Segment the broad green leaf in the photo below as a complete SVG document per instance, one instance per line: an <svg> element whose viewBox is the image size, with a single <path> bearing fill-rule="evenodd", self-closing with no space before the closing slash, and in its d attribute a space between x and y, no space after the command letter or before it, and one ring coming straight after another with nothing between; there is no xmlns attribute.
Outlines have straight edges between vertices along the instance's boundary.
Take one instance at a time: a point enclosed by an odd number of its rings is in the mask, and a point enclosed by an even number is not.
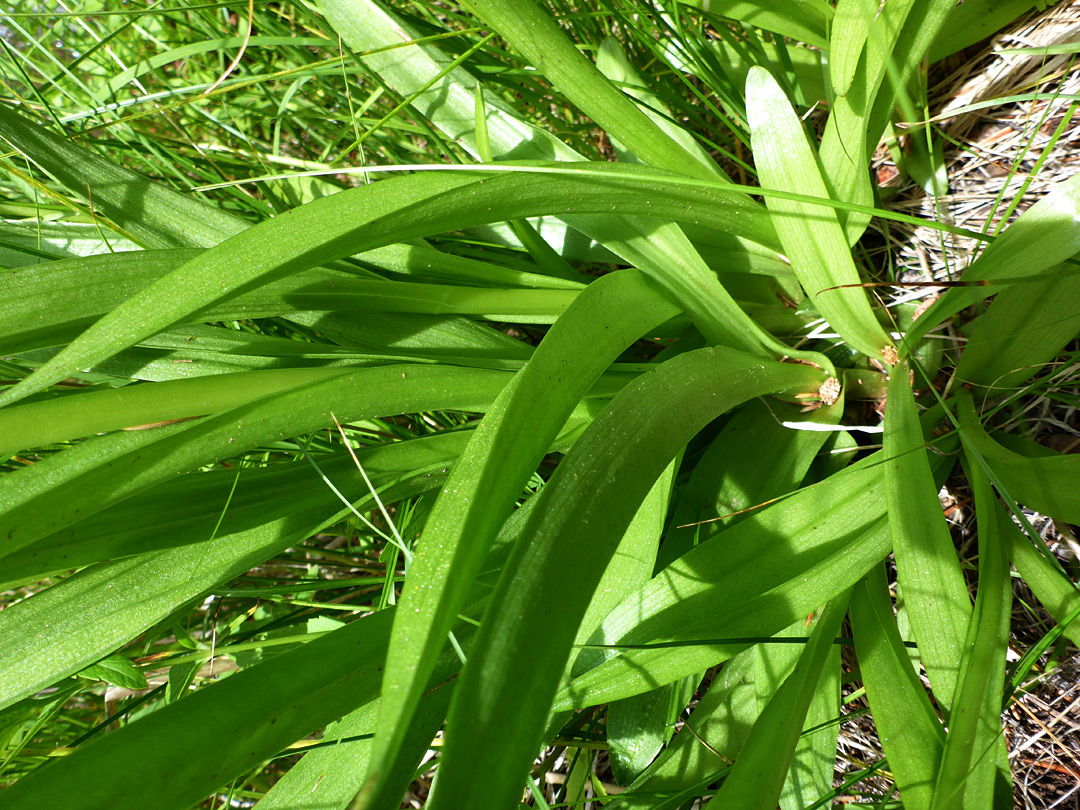
<svg viewBox="0 0 1080 810"><path fill-rule="evenodd" d="M113 654L75 674L83 677L101 681L128 689L145 689L148 685L145 675L133 665L130 659L118 654Z"/></svg>
<svg viewBox="0 0 1080 810"><path fill-rule="evenodd" d="M994 34L1033 8L1043 8L1045 4L1040 0L967 0L953 8L945 24L929 52L929 60L931 64L960 51Z"/></svg>
<svg viewBox="0 0 1080 810"><path fill-rule="evenodd" d="M857 285L861 281L835 210L827 206L767 197L767 204L787 256L810 300L825 319L852 347L874 358L887 359L892 343L877 321L863 290L842 285ZM762 186L825 199L829 197L816 157L801 123L783 91L769 72L761 68L752 68L747 79L747 113L757 167Z"/></svg>
<svg viewBox="0 0 1080 810"><path fill-rule="evenodd" d="M658 689L613 702L607 706L605 725L609 759L616 782L622 785L629 784L652 762L663 746L668 736L667 724L674 684L669 684Z"/></svg>
<svg viewBox="0 0 1080 810"><path fill-rule="evenodd" d="M1038 599L1057 622L1062 623L1080 606L1080 589L1049 562L1045 555L1033 547L1029 538L1008 519L999 518L999 523L1008 546L1009 555L1013 565ZM1080 646L1080 624L1074 621L1063 628L1064 635L1072 641L1074 645Z"/></svg>
<svg viewBox="0 0 1080 810"><path fill-rule="evenodd" d="M238 408L292 389L338 377L350 372L343 369L283 369L217 375L89 392L9 407L0 411L0 453L10 453L90 435L125 429L151 429L169 421L189 419Z"/></svg>
<svg viewBox="0 0 1080 810"><path fill-rule="evenodd" d="M194 250L139 251L46 263L0 274L0 351L15 353L69 342L99 317L198 255ZM223 321L288 314L324 306L330 310L408 312L438 312L478 303L492 292L445 285L417 285L380 281L374 286L355 286L356 275L317 267L218 303L188 316L190 320ZM407 254L397 255L402 245L363 253L365 261L395 273L419 270L435 262L446 271L443 278L452 278L463 259L409 246ZM497 286L509 284L517 286L535 276L488 265L472 261L468 272L459 274L466 283L477 283L489 267L487 282ZM548 314L560 312L582 285L565 285L569 288L545 300L556 305ZM515 296L504 289L488 301L509 303Z"/></svg>
<svg viewBox="0 0 1080 810"><path fill-rule="evenodd" d="M890 550L883 491L881 454L875 454L825 481L803 489L779 503L758 512L677 560L613 611L590 643L598 648L582 650L575 668L576 678L556 697L556 709L579 708L645 691L726 660L763 637L769 637L798 620L855 582Z"/></svg>
<svg viewBox="0 0 1080 810"><path fill-rule="evenodd" d="M679 467L677 458L657 480L639 507L606 568L583 616L575 638L575 644L584 644L610 612L620 603L627 593L644 585L653 575L657 554L667 521L674 479ZM570 676L569 667L565 675Z"/></svg>
<svg viewBox="0 0 1080 810"><path fill-rule="evenodd" d="M733 414L698 462L688 482L679 491L680 501L660 552L658 570L709 538L749 517L757 506L797 489L829 434L823 431L793 429L783 426L782 422L835 423L844 409L842 397L833 407L820 409L811 415L799 413L799 408L780 402L750 402ZM771 464L748 464L747 459L755 456L772 459Z"/></svg>
<svg viewBox="0 0 1080 810"><path fill-rule="evenodd" d="M733 762L758 714L754 691L754 659L752 650L746 650L725 663L684 724L693 730L684 729L662 753L649 769L622 794L617 805L626 810L675 810L694 797L689 793L700 785L702 790Z"/></svg>
<svg viewBox="0 0 1080 810"><path fill-rule="evenodd" d="M714 798L724 808L772 810L778 802L809 706L817 688L817 684L832 651L833 643L847 610L848 595L844 593L832 600L825 608L806 645L792 674L786 679L755 722L731 771Z"/></svg>
<svg viewBox="0 0 1080 810"><path fill-rule="evenodd" d="M1041 282L1015 285L998 293L988 310L979 316L974 329L966 341L956 369L956 379L988 387L991 394L1014 388L1040 371L1080 332L1080 275L1068 275Z"/></svg>
<svg viewBox="0 0 1080 810"><path fill-rule="evenodd" d="M668 511L672 485L678 465L674 461L658 479L633 518L602 576L576 633L575 644L585 643L606 616L628 592L640 587L651 578ZM669 717L672 712L672 703L680 691L669 685L653 692L614 702L608 706L605 723L609 757L616 780L621 784L629 784L650 764L670 737ZM564 681L570 677L569 664L564 673Z"/></svg>
<svg viewBox="0 0 1080 810"><path fill-rule="evenodd" d="M838 0L830 29L828 69L833 95L844 96L851 87L859 61L867 45L867 35L878 12L878 5L872 0Z"/></svg>
<svg viewBox="0 0 1080 810"><path fill-rule="evenodd" d="M788 772L780 794L779 803L783 810L803 810L832 792L837 756L837 743L840 729L841 707L841 647L833 643L807 709L800 736L794 750ZM808 624L803 622L804 631Z"/></svg>
<svg viewBox="0 0 1080 810"><path fill-rule="evenodd" d="M703 349L674 358L623 391L580 438L540 495L545 507L535 510L498 585L451 707L450 729L433 806L470 806L480 801L501 807L513 798L536 747L581 617L615 546L647 491L681 446L712 418L745 399L771 391L814 388L823 380L819 371L806 367L763 362L731 350ZM492 709L514 699L518 708L510 719ZM472 777L478 767L489 776L481 784ZM559 612L548 612L547 603L559 605ZM591 488L580 487L582 479L595 482Z"/></svg>
<svg viewBox="0 0 1080 810"><path fill-rule="evenodd" d="M47 589L6 609L0 616L0 637L6 653L0 664L0 705L7 705L97 661L219 583L240 574L314 532L351 513L341 503L330 501L296 505L296 509L230 532L226 528L213 535L215 523L208 518L199 537L195 532L183 538L187 543L92 566ZM359 452L358 456L385 499L407 497L430 487L428 475L433 475L450 461L433 458L425 443L404 442ZM350 493L361 508L370 508L374 500L368 491L354 486ZM223 488L211 504L221 513L229 492ZM173 529L166 523L161 529L167 533ZM350 481L338 479L343 487Z"/></svg>
<svg viewBox="0 0 1080 810"><path fill-rule="evenodd" d="M975 493L979 542L979 582L975 605L961 659L950 723L931 805L933 809L980 807L1008 808L1012 806L1012 790L1008 757L1000 718L1012 605L1012 594L1006 545L997 524L1000 514L994 503L995 497L980 463L970 458L965 468Z"/></svg>
<svg viewBox="0 0 1080 810"><path fill-rule="evenodd" d="M341 502L309 465L299 462L262 468L245 468L239 475L236 470L219 470L186 475L151 488L55 532L17 552L0 558L0 587L6 587L103 561L203 542L215 535L230 535L257 529L260 525L314 508L323 508L327 515L340 511ZM360 458L371 479L389 487L416 478L425 490L438 488L468 441L469 431L443 432L410 441L365 449ZM368 497L364 479L347 452L318 459L319 467L343 494Z"/></svg>
<svg viewBox="0 0 1080 810"><path fill-rule="evenodd" d="M811 0L679 0L685 5L783 35L790 38L823 48L826 46L825 32L832 10L828 4Z"/></svg>
<svg viewBox="0 0 1080 810"><path fill-rule="evenodd" d="M371 807L400 797L379 799L384 770L393 762L433 662L446 643L446 635L471 586L490 543L557 432L594 379L633 341L673 315L677 309L649 280L634 270L607 275L588 286L546 335L527 366L514 379L479 426L431 514L402 591L387 662L379 729L369 785L365 789Z"/></svg>
<svg viewBox="0 0 1080 810"><path fill-rule="evenodd" d="M340 810L346 806L358 790L366 769L380 703L375 699L364 704L327 727L321 742L330 744L308 752L281 777L255 805L260 810ZM439 689L433 695L449 696L449 690Z"/></svg>
<svg viewBox="0 0 1080 810"><path fill-rule="evenodd" d="M890 377L884 436L886 492L898 579L903 590L909 618L921 659L939 703L947 714L951 705L959 669L959 659L971 614L971 601L938 496L912 391L907 361L894 366Z"/></svg>
<svg viewBox="0 0 1080 810"><path fill-rule="evenodd" d="M50 261L107 254L113 251L121 253L139 250L139 245L114 233L106 240L96 224L90 221L81 221L81 217L73 216L71 221L52 222L43 218L31 224L7 221L0 224L0 266L11 269L42 264Z"/></svg>
<svg viewBox="0 0 1080 810"><path fill-rule="evenodd" d="M6 105L0 104L0 139L54 177L74 194L84 199L88 188L93 196L94 210L106 217L147 247L165 248L180 247L211 247L246 228L245 222L216 207L178 193L104 159L14 112Z"/></svg>
<svg viewBox="0 0 1080 810"><path fill-rule="evenodd" d="M85 442L9 475L0 491L0 536L4 536L3 552L8 554L146 488L215 461L282 438L307 433L333 424L335 415L342 425L357 419L442 408L485 411L513 375L504 372L432 366L386 366L355 371L296 388L202 419L140 431L114 433Z"/></svg>
<svg viewBox="0 0 1080 810"><path fill-rule="evenodd" d="M880 92L891 101L890 112L897 102L886 83L886 74L890 61L897 74L916 65L925 50L899 50L905 23L914 4L912 0L893 0L879 9L877 5L859 0L845 0L838 5L830 40L829 72L835 91L820 148L820 162L829 188L835 199L870 207L875 203L869 168L869 160L880 139L885 122L875 128L869 121L869 115ZM841 212L837 215L844 225L847 242L852 245L860 238L870 219L863 213ZM835 87L845 82L848 86L841 91ZM921 4L929 7L936 4L929 1ZM834 55L839 57L839 63L834 64Z"/></svg>
<svg viewBox="0 0 1080 810"><path fill-rule="evenodd" d="M144 288L155 280L173 271L198 255L202 251L187 249L131 252L49 262L0 273L0 352L11 354L68 342L100 316Z"/></svg>
<svg viewBox="0 0 1080 810"><path fill-rule="evenodd" d="M968 282L989 282L984 284L950 288L921 315L906 336L907 342L912 345L934 327L949 317L997 292L1017 280L1061 271L1058 265L1080 252L1080 177L1074 176L1060 183L1027 210L995 239L964 272L962 279Z"/></svg>
<svg viewBox="0 0 1080 810"><path fill-rule="evenodd" d="M390 352L404 352L414 357L421 357L453 363L466 357L494 360L511 359L524 362L532 355L531 347L493 328L467 319L400 313L393 314L371 313L362 319L337 311L309 311L289 313L286 319L317 331L342 346L365 351L384 349Z"/></svg>
<svg viewBox="0 0 1080 810"><path fill-rule="evenodd" d="M379 705L376 699L354 711L328 729L321 742L329 745L309 752L284 775L256 805L259 810L345 810L361 787L366 772ZM403 794L413 780L418 763L436 735L445 717L453 685L452 681L424 694L405 743L406 755L389 779L394 791ZM349 739L357 736L365 739Z"/></svg>
<svg viewBox="0 0 1080 810"><path fill-rule="evenodd" d="M213 685L113 733L107 734L28 776L4 792L7 807L60 806L77 810L103 807L183 810L201 801L208 793L308 734L376 697L393 610L375 613ZM443 658L430 686L436 687L461 666L452 652ZM129 766L138 760L140 768Z"/></svg>
<svg viewBox="0 0 1080 810"><path fill-rule="evenodd" d="M997 486L1006 490L1009 496L1032 509L1072 522L1080 520L1080 489L1074 483L1080 479L1080 455L1064 455L1032 443L1014 443L1024 452L1013 452L988 435L976 417L970 395L960 397L958 404L958 416L964 429L964 439L988 464Z"/></svg>
<svg viewBox="0 0 1080 810"><path fill-rule="evenodd" d="M557 697L555 709L579 708L637 694L720 663L776 633L815 610L822 597L827 599L846 589L889 552L889 534L886 522L880 519L867 531L846 533L841 542L828 544L832 550L818 562L799 560L793 565L785 560L786 550L760 556L762 565L793 568L791 577L770 588L758 564L733 563L731 571L696 551L686 555L688 574L675 578L671 567L642 591L628 598L609 620L613 625L628 618L632 608L647 609L639 631L628 630L608 643L611 649L622 653L577 676ZM754 548L776 541L772 535L756 534ZM698 570L689 566L700 561L701 576L711 576L712 580L698 581ZM859 518L848 515L848 526ZM688 593L686 602L679 596Z"/></svg>
<svg viewBox="0 0 1080 810"><path fill-rule="evenodd" d="M882 566L876 566L854 590L851 605L851 621L860 668L876 729L905 807L911 810L927 810L930 806L944 743L944 730L910 660L898 630Z"/></svg>
<svg viewBox="0 0 1080 810"><path fill-rule="evenodd" d="M391 243L490 221L519 218L560 208L581 213L609 211L617 205L626 213L661 218L720 222L749 236L754 221L728 205L717 193L663 182L650 170L596 163L588 165L587 176L562 166L560 172L500 172L478 177L459 172L429 172L377 182L313 202L244 231L150 285L105 316L31 377L0 393L0 405L7 404L64 378L75 368L88 366L246 287L265 283L338 258ZM614 172L606 182L598 182L596 172ZM638 190L632 196L625 193L629 186Z"/></svg>

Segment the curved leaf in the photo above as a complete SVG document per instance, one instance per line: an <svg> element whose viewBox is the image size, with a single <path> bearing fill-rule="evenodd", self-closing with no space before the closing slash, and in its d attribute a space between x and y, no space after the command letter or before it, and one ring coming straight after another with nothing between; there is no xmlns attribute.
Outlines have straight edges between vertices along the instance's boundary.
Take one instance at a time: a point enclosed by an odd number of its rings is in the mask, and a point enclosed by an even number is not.
<svg viewBox="0 0 1080 810"><path fill-rule="evenodd" d="M930 805L944 745L944 730L912 664L898 630L882 567L877 565L854 590L851 605L851 622L861 672L877 731L905 806L911 810L927 810Z"/></svg>
<svg viewBox="0 0 1080 810"><path fill-rule="evenodd" d="M951 704L959 669L959 659L971 614L971 602L954 546L938 496L913 395L907 361L893 367L889 383L884 439L886 493L899 583L902 587L914 637L937 700L947 713Z"/></svg>
<svg viewBox="0 0 1080 810"><path fill-rule="evenodd" d="M682 445L713 417L749 397L777 390L817 388L823 377L809 367L764 363L738 352L704 348L673 359L622 392L580 438L540 495L545 508L536 509L499 583L454 700L448 722L450 730L433 807L510 806L537 744L578 623L610 555L646 492ZM495 707L506 705L512 699L518 708L510 719ZM473 777L478 767L488 775L481 783ZM546 604L559 604L559 612L547 612ZM582 480L595 482L591 488L580 487Z"/></svg>
<svg viewBox="0 0 1080 810"><path fill-rule="evenodd" d="M620 209L639 216L708 222L732 228L752 238L755 219L730 207L720 193L671 184L630 167L588 163L587 175L578 176L563 163L558 173L518 172L493 173L429 172L386 180L323 198L251 228L204 253L148 287L108 314L31 377L0 393L0 405L7 404L65 378L72 369L90 365L165 328L220 299L316 265L382 245L492 221L518 219L557 208L583 213ZM768 227L767 217L759 216L755 221ZM631 196L624 192L630 187L638 190Z"/></svg>
<svg viewBox="0 0 1080 810"><path fill-rule="evenodd" d="M382 779L402 740L433 662L445 644L448 631L467 594L490 543L561 426L590 384L632 341L677 312L675 306L636 270L607 275L587 287L547 334L529 362L484 418L430 515L400 598L402 609L394 627L385 677L380 724L366 796L377 806L381 801Z"/></svg>
<svg viewBox="0 0 1080 810"><path fill-rule="evenodd" d="M784 249L800 282L813 304L831 326L854 348L874 358L883 359L882 351L893 346L875 317L863 289L857 286L861 280L835 209L769 196L766 202ZM816 157L801 123L782 89L767 70L755 66L748 74L746 91L748 116L757 168L763 188L779 189L821 198L829 197Z"/></svg>

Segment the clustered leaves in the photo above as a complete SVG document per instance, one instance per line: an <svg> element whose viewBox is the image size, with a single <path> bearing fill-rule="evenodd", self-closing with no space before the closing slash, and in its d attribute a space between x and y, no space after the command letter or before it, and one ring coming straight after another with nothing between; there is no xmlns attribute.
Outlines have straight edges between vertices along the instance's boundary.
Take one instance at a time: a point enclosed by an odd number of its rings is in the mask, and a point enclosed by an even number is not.
<svg viewBox="0 0 1080 810"><path fill-rule="evenodd" d="M324 736L266 790L250 792L261 808L396 808L417 773L438 766L427 808L546 806L532 763L551 744L571 761L559 802L676 810L708 796L721 807L803 809L831 802L844 684L862 688L888 760L878 764L911 809L1008 807L1013 799L1001 704L1035 663L1006 672L1013 564L1068 639L1080 643L1080 593L1023 516L1023 508L1080 523L1080 460L995 429L995 415L1035 395L1030 384L1080 331L1078 181L1064 181L993 239L953 286L915 317L913 303L889 306L862 282L881 278L859 243L873 223L904 218L883 208L868 166L889 125L922 98L920 65L978 41L987 2L940 0L603 4L575 10L523 0L467 0L457 7L391 9L374 0L321 0L313 4L120 13L116 44L141 25L161 48L119 68L72 25L32 33L40 17L7 18L27 47L11 48L0 138L5 145L0 330L6 385L0 392L0 581L35 592L0 612L0 738L9 749L3 806L188 808L249 779L301 739ZM154 698L134 722L91 721L57 759L34 749L35 734L105 683ZM974 601L937 495L943 481L962 471L974 492L979 554ZM301 549L311 576L252 591L228 583ZM217 636L195 627L207 598L248 600ZM126 113L125 92L186 69L205 71ZM610 795L592 765L599 746L624 791ZM360 566L329 538L363 536L370 554ZM275 617L259 605L289 593L303 609ZM46 82L39 50L74 58ZM934 133L909 127L906 149L926 151ZM884 403L883 425L869 424L859 399ZM240 670L216 679L203 665L229 660ZM324 175L365 169L348 189ZM802 113L822 101L820 137ZM329 576L340 558L362 577ZM280 164L320 171L280 177ZM855 658L840 655L850 627Z"/></svg>

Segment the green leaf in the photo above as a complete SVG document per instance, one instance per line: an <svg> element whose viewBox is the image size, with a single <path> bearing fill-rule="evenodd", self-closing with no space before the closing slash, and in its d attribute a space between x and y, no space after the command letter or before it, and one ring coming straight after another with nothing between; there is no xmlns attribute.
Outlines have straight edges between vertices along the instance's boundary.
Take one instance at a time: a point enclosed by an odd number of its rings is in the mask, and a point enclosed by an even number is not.
<svg viewBox="0 0 1080 810"><path fill-rule="evenodd" d="M884 439L886 493L898 576L919 653L939 703L948 714L958 674L959 659L971 614L971 602L952 540L938 496L912 391L907 361L893 367L889 383Z"/></svg>
<svg viewBox="0 0 1080 810"><path fill-rule="evenodd" d="M847 596L846 592L830 602L824 610L801 655L794 671L777 691L754 724L732 770L714 798L723 808L772 810L778 802L809 706L817 688L818 681L832 651L833 643L847 610Z"/></svg>
<svg viewBox="0 0 1080 810"><path fill-rule="evenodd" d="M613 702L607 708L605 724L609 756L614 777L619 784L630 784L653 760L659 752L667 738L667 723L672 695L672 684L655 690Z"/></svg>
<svg viewBox="0 0 1080 810"><path fill-rule="evenodd" d="M616 806L623 810L676 810L693 797L692 792L697 788L703 791L716 776L732 764L759 712L754 693L755 659L752 648L727 661L684 723L686 727L660 755L650 768L621 795Z"/></svg>
<svg viewBox="0 0 1080 810"><path fill-rule="evenodd" d="M0 453L10 453L90 435L125 429L132 430L151 429L167 421L188 419L238 408L292 389L341 376L349 372L343 369L283 369L225 374L95 391L5 408L0 413Z"/></svg>
<svg viewBox="0 0 1080 810"><path fill-rule="evenodd" d="M138 431L120 432L93 439L9 475L0 491L0 534L4 539L3 552L12 552L146 488L212 462L285 437L307 433L333 424L335 415L342 425L357 419L442 408L485 411L512 376L504 372L433 366L386 366L340 374L199 420Z"/></svg>
<svg viewBox="0 0 1080 810"><path fill-rule="evenodd" d="M81 337L27 379L0 393L0 405L7 404L59 381L76 368L88 366L159 331L232 294L344 256L396 242L476 224L549 212L554 207L582 213L608 211L618 205L625 213L671 219L724 220L729 227L751 236L754 222L730 206L717 192L672 185L624 165L589 164L587 177L563 166L561 172L506 172L477 177L458 172L430 172L378 182L321 199L253 227L206 252L141 291L93 325ZM597 183L595 172L614 172L608 183ZM634 187L640 192L627 197L626 187ZM756 219L767 226L764 216Z"/></svg>
<svg viewBox="0 0 1080 810"><path fill-rule="evenodd" d="M1080 456L1060 454L1036 444L1015 442L1024 452L1015 452L1001 445L986 433L976 416L970 395L963 395L958 400L958 417L963 428L964 439L974 451L986 461L999 489L1004 488L1008 495L1034 510L1073 522L1080 522L1080 489L1074 485L1080 478Z"/></svg>
<svg viewBox="0 0 1080 810"><path fill-rule="evenodd" d="M1008 519L999 519L999 523L1008 546L1011 562L1038 599L1056 621L1064 625L1062 633L1076 645L1080 647L1080 624L1075 621L1067 624L1067 620L1080 605L1080 589L1049 562L1046 555L1033 547L1030 539Z"/></svg>
<svg viewBox="0 0 1080 810"><path fill-rule="evenodd" d="M70 755L28 775L4 791L5 804L13 809L52 805L81 810L108 806L120 809L154 806L163 810L183 810L201 801L208 793L329 722L376 697L393 610L378 612L234 675L115 732L99 737ZM431 686L436 686L455 672L460 663L453 654L443 657ZM137 759L140 768L128 767Z"/></svg>
<svg viewBox="0 0 1080 810"><path fill-rule="evenodd" d="M661 283L685 309L709 340L756 353L765 348L777 358L792 356L830 369L829 362L816 353L792 352L754 324L730 296L679 228L627 216L626 196L623 201L593 215L576 213L571 209L553 210L569 225L596 240ZM364 61L379 73L381 79L410 99L414 107L479 159L486 159L476 141L475 106L475 79L461 67L448 68L449 59L430 44L410 47L408 60L391 54L370 54ZM485 99L486 135L494 157L576 160L581 157L547 132L524 121L496 99ZM322 6L337 30L356 51L382 47L388 41L408 41L412 34L405 22L368 0L323 0ZM749 260L752 265L761 248L749 243L755 239L769 247L776 245L775 233L760 207L741 195L723 194L723 200L742 216L762 222L757 236L745 227L732 227L733 237L723 239L723 253L732 255L726 266ZM651 149L674 150L679 165L696 175L704 168L645 118L645 130L620 128L628 146L645 158ZM643 114L602 79L590 65L580 66L582 58L572 46L565 56L604 86L599 91L607 104L640 120ZM505 4L487 4L484 9L498 12L500 21L523 38L518 41L529 53L533 53L533 27L524 26ZM527 3L522 9L555 43L552 47L566 50L570 43L545 15ZM716 246L705 243L709 255L717 255ZM711 160L710 177L718 172Z"/></svg>
<svg viewBox="0 0 1080 810"><path fill-rule="evenodd" d="M530 362L516 377L484 418L432 511L402 591L399 618L395 624L386 670L379 733L367 792L368 802L392 801L378 798L387 764L393 761L420 695L418 685L426 681L432 664L446 642L446 635L471 586L490 543L555 436L588 386L632 341L675 314L675 307L640 272L625 271L605 276L590 285L545 336Z"/></svg>
<svg viewBox="0 0 1080 810"><path fill-rule="evenodd" d="M590 643L602 648L582 650L575 670L576 676L558 696L555 708L578 708L635 694L715 665L801 619L855 582L890 550L879 453L820 483L803 489L772 506L759 511L679 558L610 614Z"/></svg>
<svg viewBox="0 0 1080 810"><path fill-rule="evenodd" d="M749 517L757 506L796 490L829 435L826 431L790 429L781 422L835 423L843 412L843 397L831 407L819 409L811 415L800 413L799 408L780 402L750 402L733 414L698 462L687 484L679 488L680 499L670 528L660 549L659 569L706 540ZM746 460L756 455L775 460L769 464L747 464Z"/></svg>
<svg viewBox="0 0 1080 810"><path fill-rule="evenodd" d="M825 35L827 22L832 12L828 4L811 0L680 0L681 4L777 33L786 37L823 48L826 46Z"/></svg>
<svg viewBox="0 0 1080 810"><path fill-rule="evenodd" d="M988 310L977 318L975 327L968 337L956 369L956 379L988 387L991 393L1012 389L1042 370L1080 331L1080 275L1067 275L1040 282L1014 285L998 293Z"/></svg>
<svg viewBox="0 0 1080 810"><path fill-rule="evenodd" d="M937 36L929 53L929 60L932 64L991 36L1033 8L1044 8L1043 0L967 0L964 3L954 6L941 33Z"/></svg>
<svg viewBox="0 0 1080 810"><path fill-rule="evenodd" d="M216 533L222 536L255 529L268 522L320 508L329 516L341 510L341 502L307 463L294 463L262 468L244 468L243 473L224 469L182 476L151 488L61 529L16 552L0 558L3 574L0 587L12 586L106 560L116 560L138 554L204 542ZM422 490L439 488L470 437L467 431L440 433L400 443L365 448L359 456L372 481L398 492L420 486ZM348 452L318 459L320 469L343 494L369 497L366 483Z"/></svg>
<svg viewBox="0 0 1080 810"><path fill-rule="evenodd" d="M246 571L289 546L351 513L331 498L298 503L295 508L250 525L229 526L227 513L215 536L215 522L226 504L230 481L217 478L221 486L202 522L193 514L194 528L181 538L186 544L93 565L0 613L0 639L6 654L0 661L0 708L31 694L107 655L216 585ZM450 463L423 442L409 441L358 452L358 457L385 498L408 496L429 487L427 475ZM151 499L149 515L126 513L145 522L141 528L136 520L132 530L143 535L155 531L153 507L158 505ZM361 508L371 508L373 497L354 480L351 490ZM165 520L161 528L166 533L177 531ZM311 474L318 487L325 490L325 485ZM345 487L349 479L335 478ZM131 506L148 506L146 500Z"/></svg>
<svg viewBox="0 0 1080 810"><path fill-rule="evenodd" d="M76 674L83 677L104 682L127 689L145 689L148 685L145 675L133 665L130 659L118 654L113 654L87 667Z"/></svg>
<svg viewBox="0 0 1080 810"><path fill-rule="evenodd" d="M859 49L863 58L841 54L843 71L851 77L850 87L833 97L820 149L820 162L826 174L825 180L836 199L869 207L874 204L874 192L868 164L896 105L898 96L919 64L930 41L952 4L951 0L893 1L880 7L856 0L844 5L861 5L862 9L845 9L863 21L852 21L862 39ZM842 213L838 214L844 226L849 244L855 244L871 220L865 213ZM831 43L845 49L852 46L838 26L833 28ZM839 7L835 27L840 25ZM833 65L830 50L830 76Z"/></svg>
<svg viewBox="0 0 1080 810"><path fill-rule="evenodd" d="M892 343L878 322L862 289L844 285L858 285L861 281L835 210L827 206L767 197L766 202L784 249L800 282L813 304L831 326L854 348L874 358L886 358L882 351L892 348ZM816 157L801 123L782 89L769 72L762 68L752 68L747 79L747 111L756 163L762 186L825 199L829 197Z"/></svg>
<svg viewBox="0 0 1080 810"><path fill-rule="evenodd" d="M950 808L985 807L1007 808L1012 806L1012 790L1008 757L1000 717L1012 604L1012 593L1006 546L997 524L1000 513L993 502L995 497L980 464L972 458L965 468L975 493L979 542L979 582L974 611L962 652L950 723L931 807L935 810Z"/></svg>
<svg viewBox="0 0 1080 810"><path fill-rule="evenodd" d="M788 772L781 791L779 802L783 810L802 810L832 793L836 763L841 714L841 646L833 643L810 701L802 727L802 731L794 750ZM804 633L807 626L805 620L802 625Z"/></svg>
<svg viewBox="0 0 1080 810"><path fill-rule="evenodd" d="M607 37L601 43L597 53L596 62L597 69L623 92L637 101L639 109L658 127L689 154L694 157L705 170L721 179L728 179L702 146L691 134L676 123L662 98L652 91L631 63L615 38ZM614 143L617 149L623 148L622 143ZM631 148L631 160L637 158Z"/></svg>
<svg viewBox="0 0 1080 810"><path fill-rule="evenodd" d="M828 71L834 95L842 96L847 93L852 84L859 61L867 45L867 36L878 10L878 5L871 0L838 0L830 31Z"/></svg>
<svg viewBox="0 0 1080 810"><path fill-rule="evenodd" d="M1060 183L1028 209L993 241L965 271L962 277L963 281L990 283L950 288L921 315L905 337L910 346L944 320L991 295L1017 280L1057 272L1060 264L1080 252L1080 177L1074 176Z"/></svg>
<svg viewBox="0 0 1080 810"><path fill-rule="evenodd" d="M925 810L930 807L944 743L944 730L913 666L898 630L882 567L877 565L853 591L851 606L851 622L861 672L877 732L905 806L911 810Z"/></svg>
<svg viewBox="0 0 1080 810"><path fill-rule="evenodd" d="M453 731L444 754L434 806L470 806L480 800L498 807L511 801L532 758L578 624L606 564L642 498L680 447L713 417L751 396L777 390L814 388L821 383L821 373L807 367L762 363L738 352L704 348L673 359L622 392L580 438L540 495L545 507L535 511L501 579L452 704L448 725ZM510 719L492 709L512 699L518 708ZM489 776L481 784L473 776L478 767ZM545 609L548 602L561 606L556 614ZM596 482L588 489L577 485L582 479Z"/></svg>
<svg viewBox="0 0 1080 810"><path fill-rule="evenodd" d="M54 177L74 194L84 199L88 188L93 196L94 210L106 217L146 247L211 247L246 228L243 221L214 206L178 193L104 159L14 112L5 104L0 104L0 137L13 148Z"/></svg>

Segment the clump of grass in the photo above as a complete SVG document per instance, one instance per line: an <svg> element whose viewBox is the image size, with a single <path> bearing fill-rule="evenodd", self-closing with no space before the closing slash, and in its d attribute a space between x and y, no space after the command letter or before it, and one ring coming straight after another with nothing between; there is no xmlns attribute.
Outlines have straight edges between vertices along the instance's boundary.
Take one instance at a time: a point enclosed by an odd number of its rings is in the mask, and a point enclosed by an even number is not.
<svg viewBox="0 0 1080 810"><path fill-rule="evenodd" d="M12 593L0 618L0 700L9 806L400 807L546 806L683 807L708 798L723 806L805 808L893 793L911 808L1007 806L1014 790L1002 705L1022 706L1080 628L1076 579L1035 527L1080 520L1075 457L1014 429L1033 408L1075 408L1074 338L1080 329L1075 180L1057 176L1029 208L998 194L980 229L955 214L946 195L957 169L942 147L970 139L936 123L926 77L1032 5L942 1L664 8L612 3L538 6L524 0L387 8L369 0L323 0L317 5L261 4L9 15L0 138L6 143L0 307L3 583ZM1042 607L1042 628L1017 645L1010 565ZM945 482L964 495L968 534L958 545L937 495ZM916 185L934 207L904 210L879 183ZM1067 141L1069 106L1036 161ZM933 234L941 258L917 263L923 233ZM857 753L866 733L885 755Z"/></svg>

